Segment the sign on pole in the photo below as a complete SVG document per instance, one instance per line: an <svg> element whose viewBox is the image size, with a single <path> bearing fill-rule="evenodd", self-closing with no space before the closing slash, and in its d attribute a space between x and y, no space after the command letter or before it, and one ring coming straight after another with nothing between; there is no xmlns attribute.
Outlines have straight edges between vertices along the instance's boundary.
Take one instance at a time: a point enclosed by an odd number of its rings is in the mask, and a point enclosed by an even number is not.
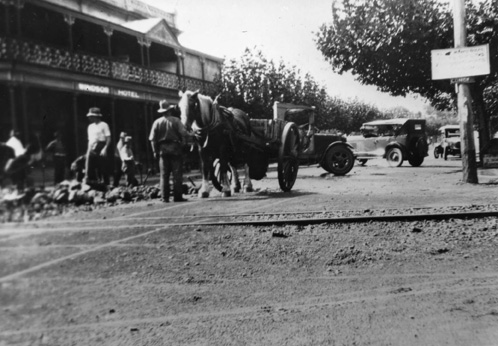
<svg viewBox="0 0 498 346"><path fill-rule="evenodd" d="M489 44L477 46L446 49L431 50L432 80L447 79L451 79L476 76L490 74Z"/></svg>

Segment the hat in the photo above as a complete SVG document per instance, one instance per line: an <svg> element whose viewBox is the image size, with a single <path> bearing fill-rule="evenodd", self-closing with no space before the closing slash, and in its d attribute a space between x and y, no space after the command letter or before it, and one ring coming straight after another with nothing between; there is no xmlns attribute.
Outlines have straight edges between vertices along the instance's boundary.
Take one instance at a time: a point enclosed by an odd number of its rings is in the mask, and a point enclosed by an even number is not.
<svg viewBox="0 0 498 346"><path fill-rule="evenodd" d="M91 108L90 108L88 113L87 116L88 117L93 116L98 117L102 117L102 115L100 109L101 108L93 107Z"/></svg>
<svg viewBox="0 0 498 346"><path fill-rule="evenodd" d="M124 143L130 143L132 141L132 137L130 136L126 136L124 139Z"/></svg>
<svg viewBox="0 0 498 346"><path fill-rule="evenodd" d="M175 106L168 104L170 103L166 100L162 100L160 101L159 102L159 107L160 107L158 111L156 112L161 113L163 113L168 111L174 108L175 108Z"/></svg>
<svg viewBox="0 0 498 346"><path fill-rule="evenodd" d="M121 132L119 137L122 138L123 138L127 137L127 133L125 132Z"/></svg>

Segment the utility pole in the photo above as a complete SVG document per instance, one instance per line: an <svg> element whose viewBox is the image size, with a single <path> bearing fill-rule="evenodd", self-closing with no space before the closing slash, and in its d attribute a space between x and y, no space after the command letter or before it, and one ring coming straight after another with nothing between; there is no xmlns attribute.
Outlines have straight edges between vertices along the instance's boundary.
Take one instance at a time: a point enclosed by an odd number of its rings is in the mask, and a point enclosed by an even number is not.
<svg viewBox="0 0 498 346"><path fill-rule="evenodd" d="M478 182L476 156L474 137L472 103L472 99L469 86L467 82L457 82L456 85L458 100L457 104L460 123L461 152L463 173L463 182L477 184ZM455 48L465 47L467 42L467 38L464 0L454 0L453 16L454 22L454 34Z"/></svg>

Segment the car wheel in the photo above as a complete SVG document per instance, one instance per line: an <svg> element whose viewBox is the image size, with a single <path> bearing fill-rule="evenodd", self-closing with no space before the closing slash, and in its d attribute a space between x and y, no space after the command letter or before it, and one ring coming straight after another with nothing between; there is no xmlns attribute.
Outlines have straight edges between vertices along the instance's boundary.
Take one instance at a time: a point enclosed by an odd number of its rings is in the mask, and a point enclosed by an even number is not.
<svg viewBox="0 0 498 346"><path fill-rule="evenodd" d="M439 157L439 151L437 147L434 149L434 156L437 160Z"/></svg>
<svg viewBox="0 0 498 346"><path fill-rule="evenodd" d="M339 146L334 146L327 150L324 157L324 163L323 167L330 173L340 176L344 175L350 172L353 167L355 158L353 153L348 147L341 145L337 145Z"/></svg>
<svg viewBox="0 0 498 346"><path fill-rule="evenodd" d="M403 161L403 156L401 150L398 148L391 148L387 153L386 158L389 165L389 166L394 167L398 167L402 165Z"/></svg>
<svg viewBox="0 0 498 346"><path fill-rule="evenodd" d="M419 167L423 162L424 161L424 157L416 156L414 156L408 159L408 160L411 166L415 167Z"/></svg>

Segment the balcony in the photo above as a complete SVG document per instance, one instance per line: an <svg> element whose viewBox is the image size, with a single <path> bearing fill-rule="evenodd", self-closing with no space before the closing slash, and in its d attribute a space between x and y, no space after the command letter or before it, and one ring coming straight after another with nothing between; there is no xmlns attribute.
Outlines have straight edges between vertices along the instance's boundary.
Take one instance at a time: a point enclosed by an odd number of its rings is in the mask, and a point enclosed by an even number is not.
<svg viewBox="0 0 498 346"><path fill-rule="evenodd" d="M52 68L58 70L62 70L129 82L170 89L177 89L185 88L190 90L205 89L210 87L212 83L189 77L179 76L175 74L158 70L147 68L139 65L117 61L103 57L80 53L72 53L66 50L32 42L13 38L0 37L0 61L13 61Z"/></svg>

